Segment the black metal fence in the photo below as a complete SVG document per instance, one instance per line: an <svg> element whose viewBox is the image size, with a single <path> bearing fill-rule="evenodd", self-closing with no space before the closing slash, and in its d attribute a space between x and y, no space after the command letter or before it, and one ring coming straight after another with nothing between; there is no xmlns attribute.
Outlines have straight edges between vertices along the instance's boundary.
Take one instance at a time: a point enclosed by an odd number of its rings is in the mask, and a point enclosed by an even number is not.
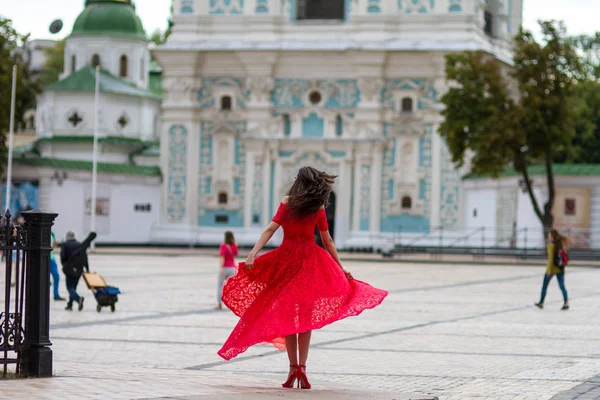
<svg viewBox="0 0 600 400"><path fill-rule="evenodd" d="M2 377L7 375L11 364L15 364L15 373L27 376L46 377L52 375L52 355L49 338L49 311L50 281L49 260L51 248L51 228L57 214L41 211L33 211L23 212L22 216L15 221L8 210L0 220L0 249L5 267L4 280L4 301L0 303L0 364L2 368Z"/></svg>
<svg viewBox="0 0 600 400"><path fill-rule="evenodd" d="M11 215L8 210L0 222L0 249L5 266L4 306L0 315L0 349L2 353L3 375L7 375L9 364L16 364L16 372L19 373L19 361L25 341L24 320L24 304L25 276L26 270L25 266L27 239L27 235L23 226L16 221L11 220Z"/></svg>
<svg viewBox="0 0 600 400"><path fill-rule="evenodd" d="M396 256L411 255L411 259L418 259L418 255L438 258L444 255L465 256L472 256L477 260L483 260L487 257L507 257L521 260L546 258L546 251L545 246L547 234L542 228L536 229L529 228L511 229L492 229L484 227L470 228L459 228L435 227L422 232L407 230L400 227L394 236L388 239L387 248L383 252L385 256L391 257ZM570 258L581 260L600 260L600 230L567 228L560 231L570 239Z"/></svg>

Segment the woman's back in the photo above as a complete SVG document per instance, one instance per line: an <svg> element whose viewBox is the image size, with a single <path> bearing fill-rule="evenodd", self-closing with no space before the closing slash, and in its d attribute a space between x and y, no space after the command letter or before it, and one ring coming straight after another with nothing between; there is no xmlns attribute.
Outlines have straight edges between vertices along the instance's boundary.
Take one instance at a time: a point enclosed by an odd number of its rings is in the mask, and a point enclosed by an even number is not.
<svg viewBox="0 0 600 400"><path fill-rule="evenodd" d="M316 214L309 215L301 217L296 217L292 215L292 211L287 205L282 202L273 220L275 222L282 226L284 233L284 241L304 241L308 240L314 242L314 229L316 224L320 231L327 231L327 221L324 209L320 209Z"/></svg>

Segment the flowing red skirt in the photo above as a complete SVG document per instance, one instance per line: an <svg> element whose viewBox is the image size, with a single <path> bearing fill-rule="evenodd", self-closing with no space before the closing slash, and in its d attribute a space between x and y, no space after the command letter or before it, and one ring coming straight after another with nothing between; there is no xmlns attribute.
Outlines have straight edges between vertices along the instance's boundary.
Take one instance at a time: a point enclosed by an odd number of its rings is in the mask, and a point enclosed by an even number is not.
<svg viewBox="0 0 600 400"><path fill-rule="evenodd" d="M248 269L241 263L237 274L228 280L223 290L222 300L240 319L238 323L225 343L218 353L222 358L228 360L247 350L250 346L261 343L271 343L281 350L285 350L285 336L317 329L346 317L359 315L362 311L378 306L387 295L387 291L375 288L364 282L357 280L348 280L342 270L328 253L313 242L306 242L301 243L285 241L280 247L257 258L252 269Z"/></svg>

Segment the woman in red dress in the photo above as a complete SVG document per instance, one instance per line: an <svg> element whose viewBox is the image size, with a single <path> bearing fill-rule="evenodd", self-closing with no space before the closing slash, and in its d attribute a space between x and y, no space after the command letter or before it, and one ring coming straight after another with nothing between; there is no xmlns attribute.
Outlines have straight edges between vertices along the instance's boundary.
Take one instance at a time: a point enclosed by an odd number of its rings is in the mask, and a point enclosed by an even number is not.
<svg viewBox="0 0 600 400"><path fill-rule="evenodd" d="M283 387L292 388L297 379L299 388L310 389L305 367L310 345L311 331L350 316L356 316L366 309L374 308L381 303L388 293L353 278L351 274L343 268L338 256L334 242L329 233L325 211L335 177L310 167L302 167L299 172L287 197L283 199L276 214L261 236L244 263L240 263L238 274L228 280L223 290L222 301L241 319L236 326L218 354L226 360L232 359L253 345L266 342L271 343L281 350L287 349L290 366L288 378ZM281 225L284 231L284 239L279 248L255 259L256 255L271 238ZM315 243L314 234L315 224L318 228L326 251Z"/></svg>

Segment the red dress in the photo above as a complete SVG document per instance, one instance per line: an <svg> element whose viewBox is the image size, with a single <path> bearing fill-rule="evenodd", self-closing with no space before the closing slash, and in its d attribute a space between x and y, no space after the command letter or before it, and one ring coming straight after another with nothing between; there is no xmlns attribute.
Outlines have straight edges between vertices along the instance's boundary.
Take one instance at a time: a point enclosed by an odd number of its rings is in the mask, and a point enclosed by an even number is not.
<svg viewBox="0 0 600 400"><path fill-rule="evenodd" d="M315 223L321 232L328 229L325 211L321 209L318 213L299 220L290 217L290 211L285 204L281 204L273 220L284 229L284 238L280 247L257 258L252 269L246 269L241 262L238 274L228 280L223 290L222 300L226 306L239 316L240 320L223 346L218 352L221 357L228 360L247 350L250 346L260 343L271 343L281 350L285 349L285 336L317 329L341 319L360 314L363 310L373 308L380 304L387 295L387 291L378 289L358 280L348 280L340 267L329 254L315 243L314 232Z"/></svg>

